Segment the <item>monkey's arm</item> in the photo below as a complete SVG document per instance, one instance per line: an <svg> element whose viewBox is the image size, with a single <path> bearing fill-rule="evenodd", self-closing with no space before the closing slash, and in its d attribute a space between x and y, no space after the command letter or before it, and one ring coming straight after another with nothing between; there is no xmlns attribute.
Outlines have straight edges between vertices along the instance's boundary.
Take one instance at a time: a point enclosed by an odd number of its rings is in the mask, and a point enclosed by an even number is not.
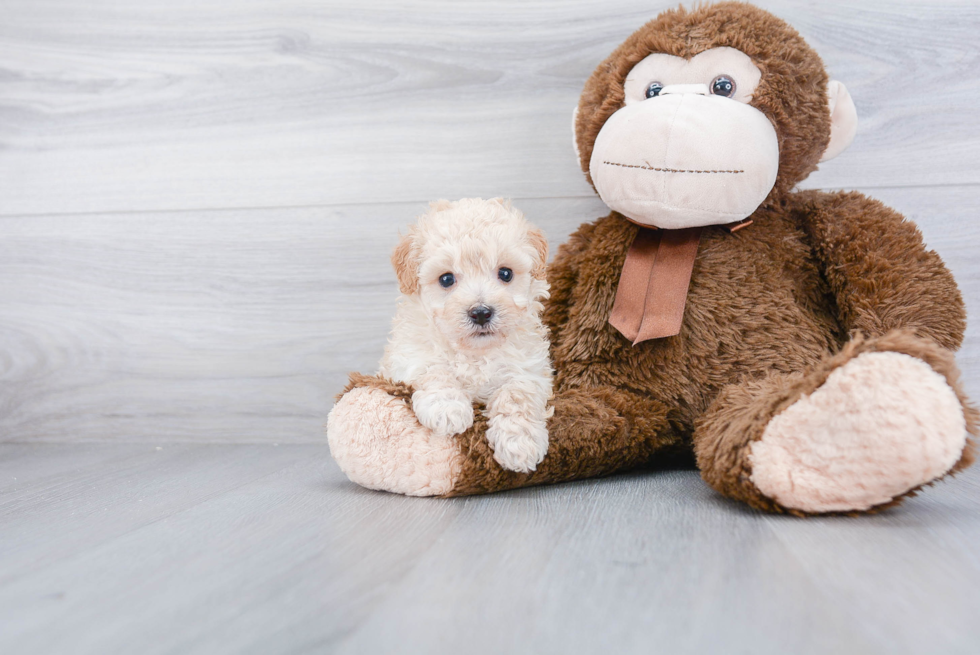
<svg viewBox="0 0 980 655"><path fill-rule="evenodd" d="M860 330L873 338L894 329L904 328L931 339L946 348L956 350L962 342L966 324L965 307L955 281L937 253L926 248L916 225L882 203L855 192L827 194L815 190L798 194L804 226L810 235L813 248L836 300L839 320L846 331Z"/></svg>

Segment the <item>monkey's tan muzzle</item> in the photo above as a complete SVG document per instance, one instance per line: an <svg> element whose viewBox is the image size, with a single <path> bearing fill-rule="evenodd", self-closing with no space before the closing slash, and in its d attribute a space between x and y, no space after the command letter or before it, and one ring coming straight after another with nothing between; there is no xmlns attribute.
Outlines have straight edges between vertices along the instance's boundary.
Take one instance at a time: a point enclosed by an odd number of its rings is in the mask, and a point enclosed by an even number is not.
<svg viewBox="0 0 980 655"><path fill-rule="evenodd" d="M664 86L659 96L624 106L608 119L596 138L590 162L590 174L601 199L611 208L639 224L672 229L731 223L749 216L765 199L775 183L779 161L778 139L772 124L762 112L742 102L710 94L704 83Z"/></svg>

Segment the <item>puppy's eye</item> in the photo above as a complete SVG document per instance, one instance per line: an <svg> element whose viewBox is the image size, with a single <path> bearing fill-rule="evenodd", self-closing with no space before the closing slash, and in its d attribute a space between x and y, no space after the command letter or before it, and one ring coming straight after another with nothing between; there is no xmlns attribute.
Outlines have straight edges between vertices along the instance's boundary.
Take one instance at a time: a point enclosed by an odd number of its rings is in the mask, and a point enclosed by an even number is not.
<svg viewBox="0 0 980 655"><path fill-rule="evenodd" d="M455 276L451 273L445 273L439 277L439 283L443 288L447 288L452 287L455 283Z"/></svg>
<svg viewBox="0 0 980 655"><path fill-rule="evenodd" d="M498 278L505 283L509 283L513 278L513 272L510 268L503 267L498 270Z"/></svg>
<svg viewBox="0 0 980 655"><path fill-rule="evenodd" d="M731 97L734 95L736 87L735 81L730 77L726 75L719 75L713 80L710 88L712 94L713 94L725 97Z"/></svg>
<svg viewBox="0 0 980 655"><path fill-rule="evenodd" d="M663 88L663 84L659 82L651 82L648 86L645 93L646 98L651 98L659 96L660 93Z"/></svg>

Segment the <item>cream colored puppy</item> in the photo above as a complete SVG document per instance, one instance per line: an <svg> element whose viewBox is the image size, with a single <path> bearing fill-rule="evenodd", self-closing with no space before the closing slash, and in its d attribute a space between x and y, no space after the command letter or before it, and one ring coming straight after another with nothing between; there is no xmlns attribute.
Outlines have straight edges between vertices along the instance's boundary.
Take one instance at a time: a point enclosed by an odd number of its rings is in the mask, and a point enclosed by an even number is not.
<svg viewBox="0 0 980 655"><path fill-rule="evenodd" d="M502 200L463 199L456 202L435 201L402 238L391 257L402 293L379 374L414 386L413 409L420 424L445 437L463 432L474 423L473 401L485 403L488 420L487 438L498 464L515 472L533 471L546 454L548 446L547 420L553 412L547 404L553 390L547 331L540 318L542 300L549 295L546 279L547 242L541 231L529 224L521 213Z"/></svg>

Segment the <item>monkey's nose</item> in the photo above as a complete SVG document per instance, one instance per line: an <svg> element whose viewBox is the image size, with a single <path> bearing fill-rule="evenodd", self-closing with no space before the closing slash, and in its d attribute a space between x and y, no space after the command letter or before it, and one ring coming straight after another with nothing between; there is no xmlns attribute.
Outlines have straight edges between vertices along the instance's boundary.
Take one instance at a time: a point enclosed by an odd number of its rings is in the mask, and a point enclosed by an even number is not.
<svg viewBox="0 0 980 655"><path fill-rule="evenodd" d="M468 314L471 320L477 325L482 326L489 322L493 315L493 311L490 307L483 305L478 305L478 306L471 308Z"/></svg>

